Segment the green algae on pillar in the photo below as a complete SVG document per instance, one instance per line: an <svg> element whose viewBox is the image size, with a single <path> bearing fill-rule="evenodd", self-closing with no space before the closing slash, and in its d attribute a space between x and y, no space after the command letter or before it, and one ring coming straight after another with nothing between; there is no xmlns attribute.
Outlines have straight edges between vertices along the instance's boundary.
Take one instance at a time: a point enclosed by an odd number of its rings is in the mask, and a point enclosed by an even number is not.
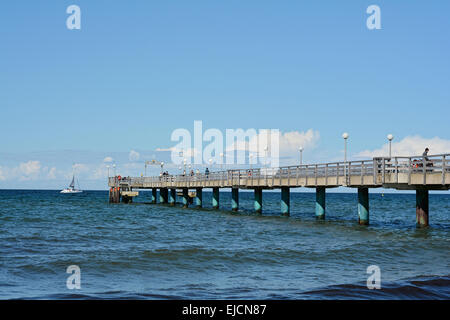
<svg viewBox="0 0 450 320"><path fill-rule="evenodd" d="M232 211L238 211L239 207L239 189L237 188L232 188Z"/></svg>
<svg viewBox="0 0 450 320"><path fill-rule="evenodd" d="M188 188L183 188L182 191L182 198L183 208L187 208L189 204L189 195Z"/></svg>
<svg viewBox="0 0 450 320"><path fill-rule="evenodd" d="M317 219L321 220L325 219L326 198L326 188L324 187L317 187L316 190L316 199L315 214Z"/></svg>
<svg viewBox="0 0 450 320"><path fill-rule="evenodd" d="M214 209L218 209L219 207L219 188L213 188L212 197L212 206Z"/></svg>
<svg viewBox="0 0 450 320"><path fill-rule="evenodd" d="M156 204L157 202L157 190L156 188L152 188L151 198L151 202L152 204Z"/></svg>
<svg viewBox="0 0 450 320"><path fill-rule="evenodd" d="M176 189L170 189L169 196L169 203L171 206L175 206L176 202Z"/></svg>
<svg viewBox="0 0 450 320"><path fill-rule="evenodd" d="M164 200L166 204L169 202L169 190L170 189L166 188L164 190Z"/></svg>
<svg viewBox="0 0 450 320"><path fill-rule="evenodd" d="M159 191L159 201L160 203L164 203L164 190L162 187Z"/></svg>
<svg viewBox="0 0 450 320"><path fill-rule="evenodd" d="M202 206L202 188L196 188L196 204L198 208L201 208Z"/></svg>
<svg viewBox="0 0 450 320"><path fill-rule="evenodd" d="M257 188L255 189L254 190L254 204L255 212L257 213L261 213L262 211L262 190L261 188Z"/></svg>
<svg viewBox="0 0 450 320"><path fill-rule="evenodd" d="M290 191L289 187L282 187L281 190L281 214L287 216L291 215L290 214Z"/></svg>
<svg viewBox="0 0 450 320"><path fill-rule="evenodd" d="M429 191L427 190L416 190L416 226L419 227L425 227L429 226Z"/></svg>
<svg viewBox="0 0 450 320"><path fill-rule="evenodd" d="M358 221L360 225L368 225L369 223L369 192L368 188L358 188Z"/></svg>

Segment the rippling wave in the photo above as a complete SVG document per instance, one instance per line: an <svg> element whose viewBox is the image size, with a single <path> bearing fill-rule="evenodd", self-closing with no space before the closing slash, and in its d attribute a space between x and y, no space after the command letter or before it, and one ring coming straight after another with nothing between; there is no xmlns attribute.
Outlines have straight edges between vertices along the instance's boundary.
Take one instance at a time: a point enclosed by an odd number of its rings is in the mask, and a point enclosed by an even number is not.
<svg viewBox="0 0 450 320"><path fill-rule="evenodd" d="M235 214L226 208L231 201L230 193L221 193L221 210L211 210L211 193L204 192L204 209L173 207L147 204L149 195L143 192L134 204L107 204L107 192L86 192L80 196L67 197L55 191L8 191L0 190L0 299L450 299L450 253L449 195L430 195L430 228L415 229L415 198L413 194L371 195L371 223L369 227L357 225L356 195L352 194L327 194L327 216L325 221L316 221L314 217L314 194L291 194L291 217L280 217L279 194L268 192L264 194L262 215L253 214L253 194L242 192L240 199L241 210ZM73 291L66 288L66 267L77 264L81 268L82 290ZM381 272L382 290L369 290L366 286L367 276L366 270L369 265L379 265Z"/></svg>
<svg viewBox="0 0 450 320"><path fill-rule="evenodd" d="M350 284L338 285L302 293L309 298L318 299L385 299L389 300L398 299L409 299L407 300L418 299L422 300L431 299L439 299L446 300L450 299L450 276L440 277L433 276L429 277L424 277L402 280L394 282L383 283L381 289L368 289L367 286Z"/></svg>

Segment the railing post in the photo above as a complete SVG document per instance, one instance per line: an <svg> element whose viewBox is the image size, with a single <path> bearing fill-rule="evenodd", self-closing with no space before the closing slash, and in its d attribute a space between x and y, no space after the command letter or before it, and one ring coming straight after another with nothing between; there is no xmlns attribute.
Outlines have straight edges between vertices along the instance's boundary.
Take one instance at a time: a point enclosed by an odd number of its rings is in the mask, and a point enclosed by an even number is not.
<svg viewBox="0 0 450 320"><path fill-rule="evenodd" d="M426 182L426 162L425 157L422 157L423 171L423 183L425 186Z"/></svg>
<svg viewBox="0 0 450 320"><path fill-rule="evenodd" d="M339 173L340 169L339 164L338 162L336 168L336 185L339 185Z"/></svg>
<svg viewBox="0 0 450 320"><path fill-rule="evenodd" d="M346 185L350 185L351 175L351 162L348 162L347 164L348 168L347 172Z"/></svg>
<svg viewBox="0 0 450 320"><path fill-rule="evenodd" d="M395 157L395 167L396 181L397 185L399 182L399 174L398 163L398 159L399 158Z"/></svg>
<svg viewBox="0 0 450 320"><path fill-rule="evenodd" d="M314 175L315 173L315 183L316 187L317 185L318 179L317 181L318 177L318 174L317 169L318 171L318 166L316 163L314 170L315 170Z"/></svg>
<svg viewBox="0 0 450 320"><path fill-rule="evenodd" d="M411 183L411 179L412 163L411 158L408 158L408 185L412 184Z"/></svg>
<svg viewBox="0 0 450 320"><path fill-rule="evenodd" d="M305 184L307 187L308 183L308 167L310 166L306 165L305 168Z"/></svg>
<svg viewBox="0 0 450 320"><path fill-rule="evenodd" d="M445 185L446 165L446 157L444 154L442 157L442 185Z"/></svg>
<svg viewBox="0 0 450 320"><path fill-rule="evenodd" d="M364 183L364 170L365 166L364 165L364 161L361 161L361 185L365 184Z"/></svg>
<svg viewBox="0 0 450 320"><path fill-rule="evenodd" d="M241 174L240 170L238 170L238 186L240 186L240 180Z"/></svg>
<svg viewBox="0 0 450 320"><path fill-rule="evenodd" d="M274 179L275 175L273 174L273 170L271 170L272 174L271 172L272 178L272 186L274 186Z"/></svg>

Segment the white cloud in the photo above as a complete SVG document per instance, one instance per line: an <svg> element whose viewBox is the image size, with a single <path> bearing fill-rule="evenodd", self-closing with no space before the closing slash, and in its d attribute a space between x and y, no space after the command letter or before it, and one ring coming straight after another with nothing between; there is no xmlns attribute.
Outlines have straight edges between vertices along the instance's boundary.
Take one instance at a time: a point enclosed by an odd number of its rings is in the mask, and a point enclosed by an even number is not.
<svg viewBox="0 0 450 320"><path fill-rule="evenodd" d="M53 167L48 171L47 176L47 178L51 180L56 179L56 177L57 171L55 167Z"/></svg>
<svg viewBox="0 0 450 320"><path fill-rule="evenodd" d="M105 163L110 163L114 161L114 159L113 158L108 156L109 157L105 157L103 161Z"/></svg>
<svg viewBox="0 0 450 320"><path fill-rule="evenodd" d="M39 161L29 161L25 163L20 163L19 167L18 168L19 172L27 176L38 174L41 168L41 165Z"/></svg>
<svg viewBox="0 0 450 320"><path fill-rule="evenodd" d="M282 133L280 133L279 148L280 155L291 155L298 152L299 147L308 148L310 149L315 148L317 143L320 138L320 132L310 129L306 131L293 131ZM251 152L259 152L263 157L263 146L258 146L258 141L261 143L267 139L267 133L259 133L251 137L248 143L244 141L237 141L227 147L226 150L227 152L235 150L248 150Z"/></svg>
<svg viewBox="0 0 450 320"><path fill-rule="evenodd" d="M0 181L2 181L6 180L5 173L4 175L3 169L0 165Z"/></svg>
<svg viewBox="0 0 450 320"><path fill-rule="evenodd" d="M73 168L73 169L76 173L80 173L89 171L89 166L85 164L77 163L75 164L74 164L72 168Z"/></svg>
<svg viewBox="0 0 450 320"><path fill-rule="evenodd" d="M34 161L29 160L31 161L21 163L16 167L11 170L11 177L13 178L17 178L22 181L29 180L33 180L37 179L41 170L41 164L39 161L33 160Z"/></svg>
<svg viewBox="0 0 450 320"><path fill-rule="evenodd" d="M156 148L155 152L156 151L159 152L169 152L178 150L174 147L170 147L172 148Z"/></svg>
<svg viewBox="0 0 450 320"><path fill-rule="evenodd" d="M8 168L4 167L0 167L0 181L13 180L23 181L46 180L53 180L57 178L58 171L55 166L49 169L48 167L42 167L40 161L32 160L20 163L16 167Z"/></svg>
<svg viewBox="0 0 450 320"><path fill-rule="evenodd" d="M184 149L173 147L169 148L156 148L155 151L160 152L174 152L178 153L183 152L183 157L193 157L196 155L200 154L200 150L198 150L195 148L190 148ZM204 146L208 143L206 143L204 141L203 146Z"/></svg>
<svg viewBox="0 0 450 320"><path fill-rule="evenodd" d="M138 161L140 157L140 154L137 152L133 150L131 150L129 154L129 160L133 162L136 161Z"/></svg>
<svg viewBox="0 0 450 320"><path fill-rule="evenodd" d="M402 139L401 141L392 143L392 156L416 156L421 155L426 147L430 148L429 155L447 153L450 151L450 140L442 139L438 137L430 138L424 138L418 135L413 136L408 136ZM355 155L355 157L360 158L371 158L375 157L388 156L389 152L389 145L390 144L386 143L378 149L370 150L365 150Z"/></svg>
<svg viewBox="0 0 450 320"><path fill-rule="evenodd" d="M319 131L315 131L310 129L305 132L294 131L288 132L281 134L280 139L280 153L290 154L294 153L298 153L299 147L304 147L302 148L310 149L315 148L320 138L320 134Z"/></svg>

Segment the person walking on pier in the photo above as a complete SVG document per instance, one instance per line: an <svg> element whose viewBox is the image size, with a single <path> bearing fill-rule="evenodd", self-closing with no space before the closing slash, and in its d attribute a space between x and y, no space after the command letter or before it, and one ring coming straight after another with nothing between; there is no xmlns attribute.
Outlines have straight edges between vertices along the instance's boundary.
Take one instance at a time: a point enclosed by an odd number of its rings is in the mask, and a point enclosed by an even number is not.
<svg viewBox="0 0 450 320"><path fill-rule="evenodd" d="M429 161L429 158L427 157L429 150L429 148L426 148L422 155L424 157L425 161Z"/></svg>
<svg viewBox="0 0 450 320"><path fill-rule="evenodd" d="M207 168L206 167L205 172L206 177L208 180L209 173L209 169Z"/></svg>

